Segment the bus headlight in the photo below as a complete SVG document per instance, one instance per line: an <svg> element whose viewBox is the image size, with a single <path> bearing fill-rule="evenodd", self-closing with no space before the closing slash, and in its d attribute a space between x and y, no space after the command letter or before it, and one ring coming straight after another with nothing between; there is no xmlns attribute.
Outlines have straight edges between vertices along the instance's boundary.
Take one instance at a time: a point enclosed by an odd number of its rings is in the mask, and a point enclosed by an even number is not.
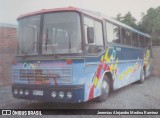
<svg viewBox="0 0 160 118"><path fill-rule="evenodd" d="M59 92L59 97L62 98L64 97L64 92Z"/></svg>
<svg viewBox="0 0 160 118"><path fill-rule="evenodd" d="M25 90L24 93L25 95L29 95L29 90Z"/></svg>
<svg viewBox="0 0 160 118"><path fill-rule="evenodd" d="M18 90L16 89L15 88L13 92L15 93L13 94L18 94Z"/></svg>
<svg viewBox="0 0 160 118"><path fill-rule="evenodd" d="M51 96L55 98L56 96L56 92L54 91L52 91Z"/></svg>
<svg viewBox="0 0 160 118"><path fill-rule="evenodd" d="M72 98L72 93L71 92L67 92L67 98L70 98L68 99Z"/></svg>
<svg viewBox="0 0 160 118"><path fill-rule="evenodd" d="M23 90L21 88L19 91L20 96L21 95L23 95Z"/></svg>

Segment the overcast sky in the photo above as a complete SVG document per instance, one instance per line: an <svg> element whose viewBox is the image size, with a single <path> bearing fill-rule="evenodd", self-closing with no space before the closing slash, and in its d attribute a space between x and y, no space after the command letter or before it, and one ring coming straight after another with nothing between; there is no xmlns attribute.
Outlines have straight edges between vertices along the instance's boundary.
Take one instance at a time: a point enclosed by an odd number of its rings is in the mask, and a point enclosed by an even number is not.
<svg viewBox="0 0 160 118"><path fill-rule="evenodd" d="M110 17L114 17L119 13L121 13L123 15L130 11L134 17L138 20L140 19L141 15L142 12L146 13L147 10L151 7L155 8L156 7L160 6L160 0L0 0L0 23L4 23L17 24L16 19L20 14L24 14L25 13L39 10L44 9L54 8L61 7L73 6L101 12L101 13L105 14Z"/></svg>

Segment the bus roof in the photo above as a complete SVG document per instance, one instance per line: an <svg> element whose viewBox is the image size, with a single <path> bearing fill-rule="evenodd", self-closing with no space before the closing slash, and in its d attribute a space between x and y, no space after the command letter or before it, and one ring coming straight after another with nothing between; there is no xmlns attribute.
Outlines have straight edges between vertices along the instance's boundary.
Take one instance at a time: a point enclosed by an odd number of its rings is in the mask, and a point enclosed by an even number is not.
<svg viewBox="0 0 160 118"><path fill-rule="evenodd" d="M150 35L146 33L144 33L133 28L125 24L113 19L114 18L107 17L107 16L102 14L99 12L89 10L77 8L75 7L71 7L72 6L68 7L61 8L47 9L42 9L42 10L29 13L21 15L16 19L18 20L25 17L34 15L44 13L54 12L61 11L74 11L81 12L90 16L95 17L99 19L104 19L118 25L128 29L132 31L140 34L150 38Z"/></svg>
<svg viewBox="0 0 160 118"><path fill-rule="evenodd" d="M82 12L89 15L98 17L99 18L104 19L118 25L128 29L132 31L140 34L150 38L150 35L146 33L144 33L127 25L116 20L105 15L98 12L88 10L82 9Z"/></svg>
<svg viewBox="0 0 160 118"><path fill-rule="evenodd" d="M81 9L73 7L64 7L66 8L61 8L47 9L42 9L42 10L29 13L20 15L17 19L18 20L24 17L30 16L43 13L46 13L60 11L76 11L81 12Z"/></svg>

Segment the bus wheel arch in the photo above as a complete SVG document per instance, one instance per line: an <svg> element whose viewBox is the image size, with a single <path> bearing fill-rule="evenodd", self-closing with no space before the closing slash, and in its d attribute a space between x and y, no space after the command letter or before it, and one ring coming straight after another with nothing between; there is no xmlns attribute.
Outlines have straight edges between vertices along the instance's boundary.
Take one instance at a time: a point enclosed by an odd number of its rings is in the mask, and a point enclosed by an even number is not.
<svg viewBox="0 0 160 118"><path fill-rule="evenodd" d="M146 66L144 64L143 68L144 72L144 76L146 79Z"/></svg>
<svg viewBox="0 0 160 118"><path fill-rule="evenodd" d="M113 81L111 72L105 72L103 76L102 82L101 85L101 94L97 99L98 102L102 102L106 100L108 96L111 92L113 89Z"/></svg>
<svg viewBox="0 0 160 118"><path fill-rule="evenodd" d="M146 78L146 69L145 64L141 70L140 74L140 78L139 83L144 83L144 82Z"/></svg>
<svg viewBox="0 0 160 118"><path fill-rule="evenodd" d="M112 74L109 70L109 72L105 72L103 79L105 79L105 77L107 77L110 87L110 92L114 91L113 90L113 81L114 83Z"/></svg>

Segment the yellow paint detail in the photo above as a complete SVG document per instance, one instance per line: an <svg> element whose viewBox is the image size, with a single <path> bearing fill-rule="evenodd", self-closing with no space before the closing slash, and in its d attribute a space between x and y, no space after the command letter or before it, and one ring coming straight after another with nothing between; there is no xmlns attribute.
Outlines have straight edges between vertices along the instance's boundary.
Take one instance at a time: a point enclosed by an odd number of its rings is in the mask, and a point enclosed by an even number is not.
<svg viewBox="0 0 160 118"><path fill-rule="evenodd" d="M107 49L107 50L104 57L104 61L109 62L110 62L110 59L108 55L109 49Z"/></svg>
<svg viewBox="0 0 160 118"><path fill-rule="evenodd" d="M116 51L115 50L111 50L113 51L111 55L109 55L109 50L108 48L103 56L102 56L100 61L103 62L105 62L107 65L107 62L110 68L111 73L112 72L114 77L112 78L115 79L117 75L116 76L117 72L116 74L117 70L118 64L118 58L115 59ZM93 83L94 87L98 87L96 86L101 87L100 82L99 84L99 79L96 75L93 80ZM109 62L114 62L112 64Z"/></svg>
<svg viewBox="0 0 160 118"><path fill-rule="evenodd" d="M136 62L133 67L128 67L125 71L120 74L119 79L121 80L125 78L125 76L126 76L133 73L138 67L138 64Z"/></svg>
<svg viewBox="0 0 160 118"><path fill-rule="evenodd" d="M110 71L113 72L114 79L116 77L116 73L115 72L118 66L118 58L116 58L116 62L115 60L115 58L112 53L109 57L109 53L108 55L109 51L109 50L108 48L104 56L102 56L101 60L106 61L104 62L108 63L115 61L115 62L116 63L110 64L109 63L110 69Z"/></svg>
<svg viewBox="0 0 160 118"><path fill-rule="evenodd" d="M104 60L104 56L101 57L101 62L105 61Z"/></svg>
<svg viewBox="0 0 160 118"><path fill-rule="evenodd" d="M96 87L98 83L98 79L99 80L96 76L93 81L93 85Z"/></svg>
<svg viewBox="0 0 160 118"><path fill-rule="evenodd" d="M149 63L150 54L150 50L147 50L144 58L144 65L147 67Z"/></svg>

